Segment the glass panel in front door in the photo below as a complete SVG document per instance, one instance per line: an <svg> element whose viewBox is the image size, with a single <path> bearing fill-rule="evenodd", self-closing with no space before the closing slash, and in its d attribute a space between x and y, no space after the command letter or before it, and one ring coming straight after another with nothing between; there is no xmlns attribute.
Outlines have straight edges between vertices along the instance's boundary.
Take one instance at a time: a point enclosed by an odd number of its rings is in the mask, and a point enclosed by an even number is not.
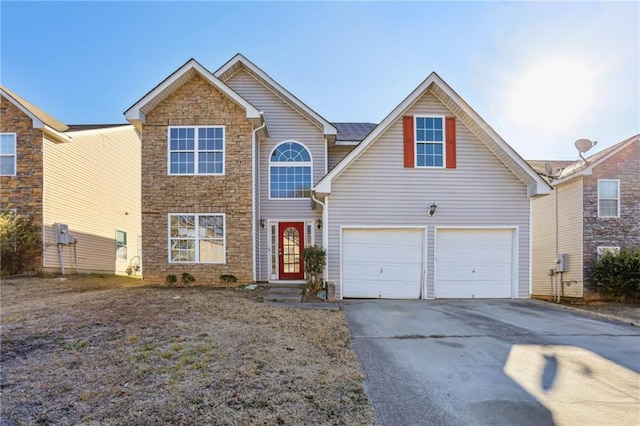
<svg viewBox="0 0 640 426"><path fill-rule="evenodd" d="M300 238L299 231L294 227L289 227L284 230L283 237L283 268L285 273L300 273Z"/></svg>

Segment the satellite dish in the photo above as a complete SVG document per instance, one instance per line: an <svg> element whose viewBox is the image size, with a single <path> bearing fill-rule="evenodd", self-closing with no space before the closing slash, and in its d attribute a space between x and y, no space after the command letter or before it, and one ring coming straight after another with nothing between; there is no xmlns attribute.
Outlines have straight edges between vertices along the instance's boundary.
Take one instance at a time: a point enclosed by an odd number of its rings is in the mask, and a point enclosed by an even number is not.
<svg viewBox="0 0 640 426"><path fill-rule="evenodd" d="M581 154L585 153L595 146L597 143L597 141L592 141L588 139L579 139L575 141L575 146L579 152Z"/></svg>
<svg viewBox="0 0 640 426"><path fill-rule="evenodd" d="M548 162L546 162L544 166L545 166L545 169L548 175L551 176L553 171L553 169L550 163Z"/></svg>

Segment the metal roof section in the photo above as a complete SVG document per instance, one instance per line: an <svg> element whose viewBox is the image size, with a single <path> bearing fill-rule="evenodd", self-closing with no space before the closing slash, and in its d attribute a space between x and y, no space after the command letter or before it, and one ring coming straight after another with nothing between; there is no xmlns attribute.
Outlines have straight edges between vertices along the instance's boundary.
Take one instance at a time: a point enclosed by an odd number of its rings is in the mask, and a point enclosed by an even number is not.
<svg viewBox="0 0 640 426"><path fill-rule="evenodd" d="M534 171L532 167L510 146L445 82L433 71L429 76L378 124L354 150L349 153L341 162L318 182L313 189L319 193L326 194L331 193L331 183L336 178L356 159L391 125L428 91L441 101L473 134L523 182L527 187L528 197L550 194L551 188L548 183Z"/></svg>
<svg viewBox="0 0 640 426"><path fill-rule="evenodd" d="M174 92L197 75L202 77L215 87L226 95L246 111L247 118L255 125L261 125L264 121L262 113L249 102L211 73L194 59L192 58L149 92L124 113L127 120L139 130L145 121L145 115Z"/></svg>
<svg viewBox="0 0 640 426"><path fill-rule="evenodd" d="M635 135L586 158L586 161L580 160L572 162L564 167L558 172L556 176L550 176L553 178L552 185L555 186L560 183L567 181L579 176L585 175L589 175L592 173L592 169L607 160L633 143L640 143L640 134ZM554 164L559 162L552 162L550 163L555 171Z"/></svg>
<svg viewBox="0 0 640 426"><path fill-rule="evenodd" d="M220 68L214 72L214 76L224 82L241 69L243 69L255 78L300 114L323 131L324 136L333 141L337 135L337 129L328 121L319 114L309 107L274 80L267 74L241 54L238 53Z"/></svg>
<svg viewBox="0 0 640 426"><path fill-rule="evenodd" d="M359 143L375 128L377 124L365 122L334 122L333 125L337 130L336 145L355 145Z"/></svg>

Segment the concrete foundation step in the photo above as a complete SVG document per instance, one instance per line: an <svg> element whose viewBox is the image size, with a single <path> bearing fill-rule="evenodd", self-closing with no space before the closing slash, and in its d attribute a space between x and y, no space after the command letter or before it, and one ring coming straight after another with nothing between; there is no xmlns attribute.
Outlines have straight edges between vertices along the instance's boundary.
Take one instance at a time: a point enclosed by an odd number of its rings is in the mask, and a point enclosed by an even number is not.
<svg viewBox="0 0 640 426"><path fill-rule="evenodd" d="M304 286L288 286L284 287L271 287L268 292L264 299L265 301L286 302L301 302Z"/></svg>

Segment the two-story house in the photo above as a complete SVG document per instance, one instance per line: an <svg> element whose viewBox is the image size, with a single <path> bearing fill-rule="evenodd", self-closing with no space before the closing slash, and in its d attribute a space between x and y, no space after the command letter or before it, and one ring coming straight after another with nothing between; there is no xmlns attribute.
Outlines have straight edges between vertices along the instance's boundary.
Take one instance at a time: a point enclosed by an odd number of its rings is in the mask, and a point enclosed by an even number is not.
<svg viewBox="0 0 640 426"><path fill-rule="evenodd" d="M554 189L551 195L534 200L532 204L534 238L533 255L533 284L532 293L533 297L550 298L565 297L591 299L599 297L597 284L590 279L591 271L599 255L604 251L616 251L623 247L640 247L640 134L627 139L582 160L571 162L543 161L529 161L540 174L550 175L544 167L547 162L551 167L551 184ZM567 255L562 265L555 262L559 255Z"/></svg>
<svg viewBox="0 0 640 426"><path fill-rule="evenodd" d="M41 231L42 255L35 259L33 267L46 272L92 272L125 274L130 266L140 265L138 243L140 234L140 159L139 138L133 126L127 124L113 125L66 125L5 87L0 87L0 208L29 216ZM139 274L140 270L133 268L129 272Z"/></svg>
<svg viewBox="0 0 640 426"><path fill-rule="evenodd" d="M319 244L329 252L325 280L335 283L337 297L427 298L446 297L530 297L530 199L550 192L550 187L478 114L434 72L378 125L367 123L333 123L319 115L243 56L237 55L213 73L191 59L124 112L127 119L140 131L142 142L142 230L146 280L162 282L168 274L192 273L198 283L218 285L222 274L234 274L240 282L263 281L298 282L305 277L301 253L306 245Z"/></svg>

